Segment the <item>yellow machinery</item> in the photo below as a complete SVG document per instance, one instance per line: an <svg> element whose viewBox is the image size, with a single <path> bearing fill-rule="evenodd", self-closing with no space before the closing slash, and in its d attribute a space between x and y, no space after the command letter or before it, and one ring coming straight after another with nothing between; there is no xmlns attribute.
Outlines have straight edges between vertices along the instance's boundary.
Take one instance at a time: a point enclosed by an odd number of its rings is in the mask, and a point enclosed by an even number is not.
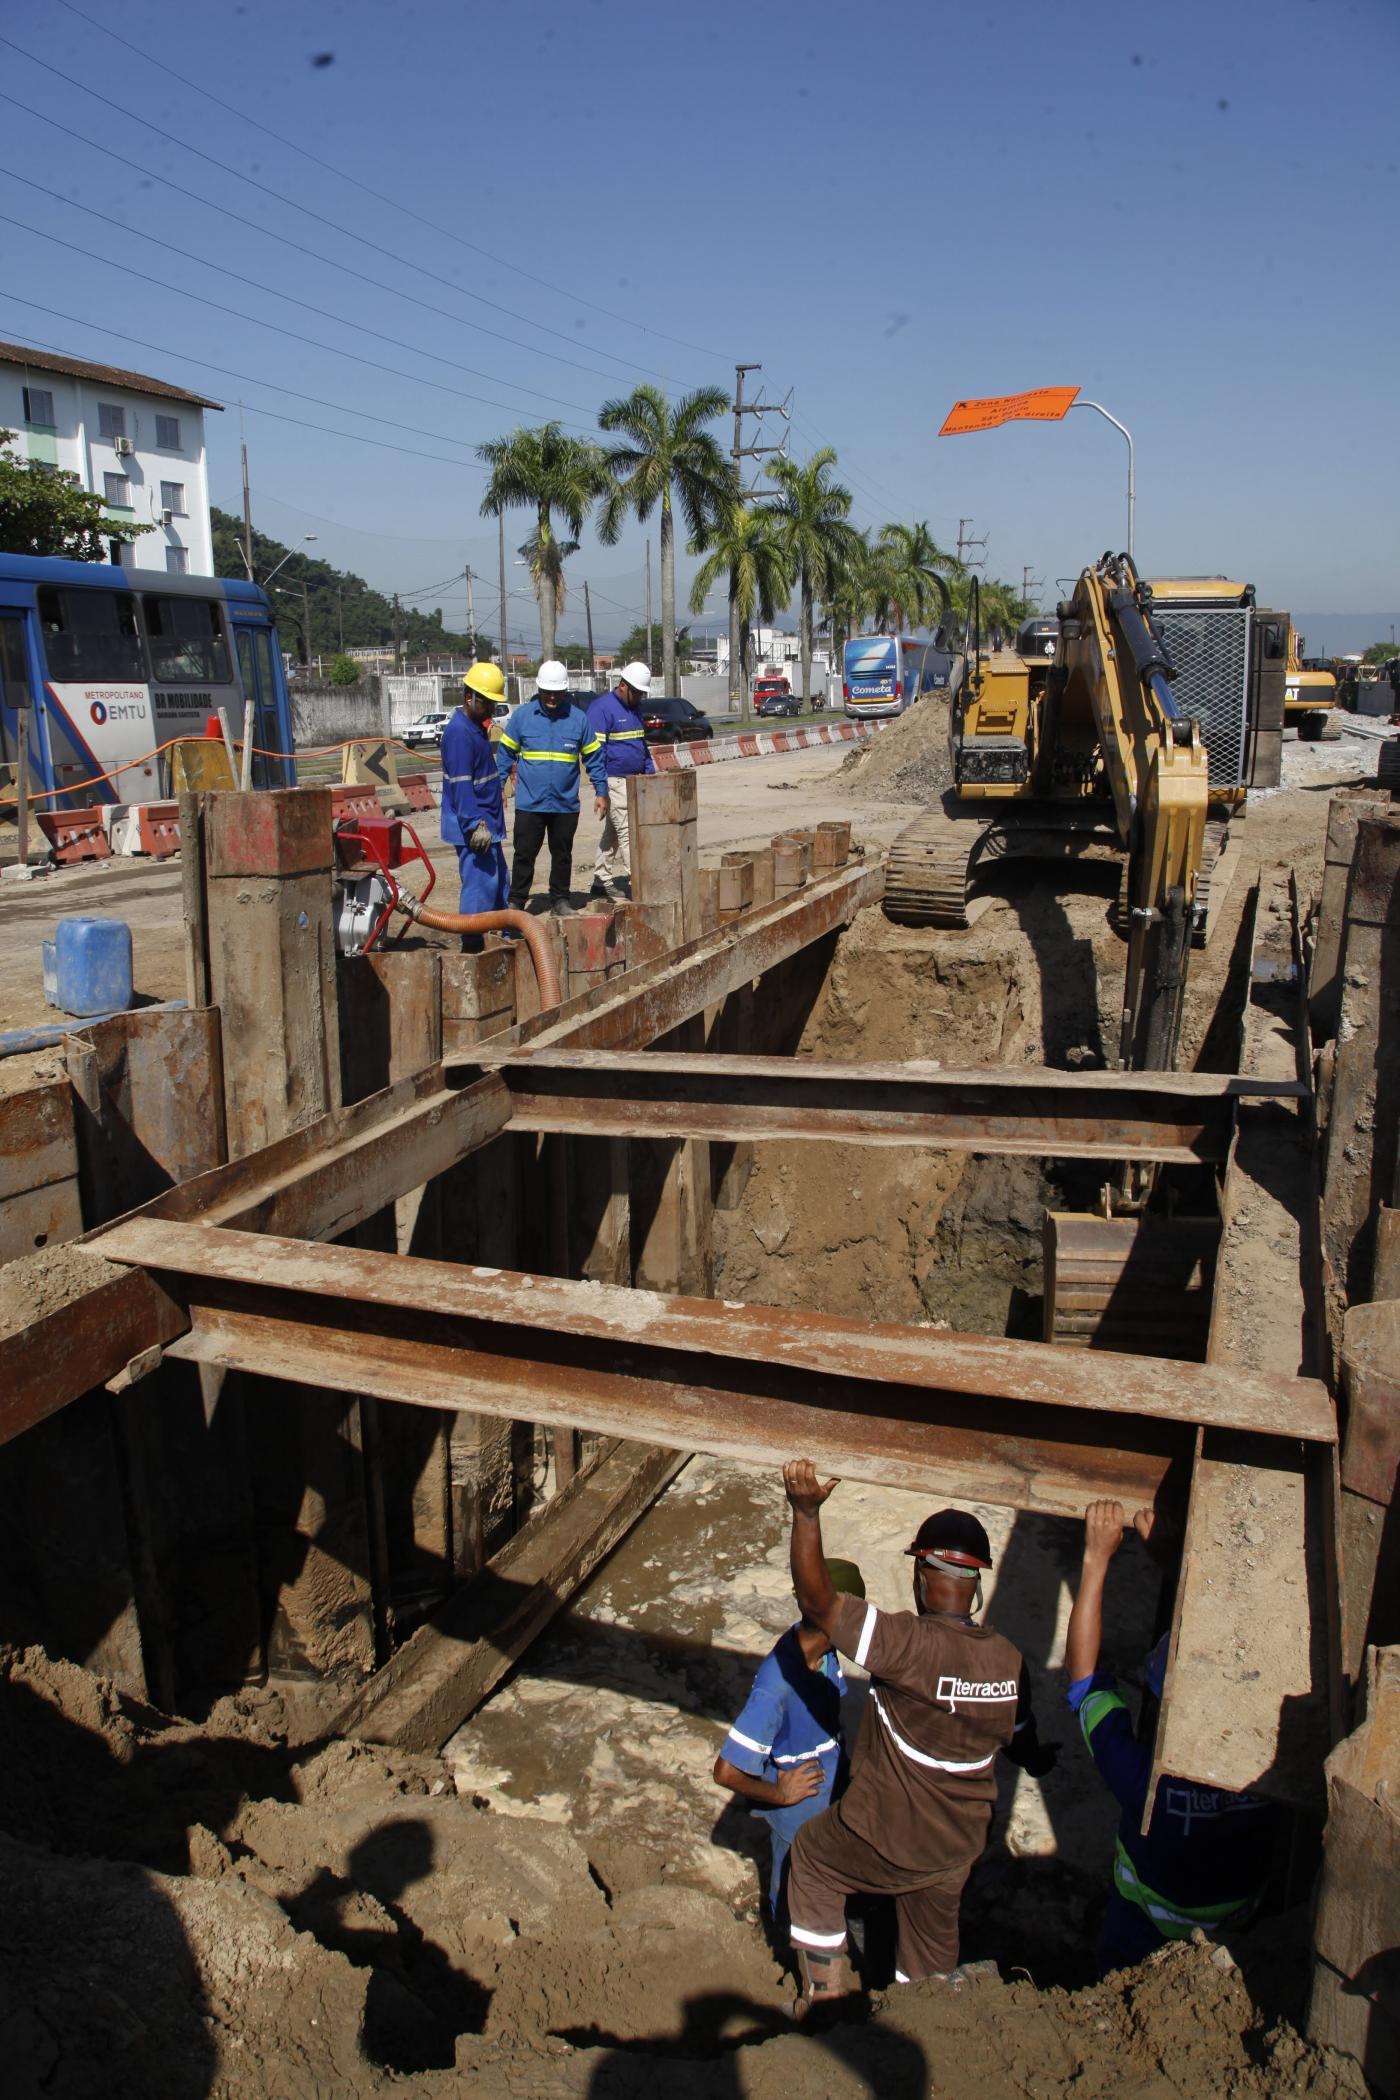
<svg viewBox="0 0 1400 2100"><path fill-rule="evenodd" d="M1305 641L1290 624L1288 630L1287 668L1285 694L1285 723L1295 727L1300 740L1315 741L1322 737L1328 715L1337 704L1337 682L1332 670L1306 668L1304 660Z"/></svg>
<svg viewBox="0 0 1400 2100"><path fill-rule="evenodd" d="M1201 880L1210 792L1207 755L1198 718L1180 710L1168 681L1173 671L1154 616L1153 595L1126 556L1107 557L1080 576L1072 598L1059 607L1059 634L1053 658L981 654L975 589L969 612L965 680L953 703L950 726L955 784L942 809L919 820L893 843L887 872L885 910L904 923L965 926L972 882L1006 858L1128 857L1125 894L1129 948L1120 1057L1132 1069L1168 1069L1174 1064L1189 944L1202 913Z"/></svg>
<svg viewBox="0 0 1400 2100"><path fill-rule="evenodd" d="M983 656L975 578L969 603L963 681L949 712L953 783L942 804L895 839L888 865L884 910L901 923L966 927L971 892L1009 858L1127 860L1120 897L1120 923L1131 938L1122 1058L1131 1065L1169 1063L1177 1032L1170 999L1147 983L1166 939L1160 918L1184 905L1187 941L1203 942L1210 877L1231 816L1252 786L1275 785L1280 777L1288 618L1256 607L1254 589L1217 576L1144 582L1128 557L1105 555L1058 608L1058 638L1048 659L1040 635L1024 630L1017 651ZM1178 792L1189 776L1189 820Z"/></svg>

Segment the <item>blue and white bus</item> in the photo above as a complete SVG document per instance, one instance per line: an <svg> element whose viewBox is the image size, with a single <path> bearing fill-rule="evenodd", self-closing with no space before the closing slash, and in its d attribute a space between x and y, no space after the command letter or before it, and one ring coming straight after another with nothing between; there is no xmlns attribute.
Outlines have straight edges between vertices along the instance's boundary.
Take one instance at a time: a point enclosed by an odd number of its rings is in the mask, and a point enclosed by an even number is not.
<svg viewBox="0 0 1400 2100"><path fill-rule="evenodd" d="M248 582L210 577L175 576L99 564L0 553L0 778L12 792L20 712L28 716L31 789L55 809L101 802L137 803L163 799L170 791L169 755L158 749L179 736L203 736L209 716L224 706L234 735L241 734L246 700L254 708L255 750L288 755L293 751L291 709L273 615L265 591ZM253 779L260 786L294 785L294 763L289 757L255 757Z"/></svg>
<svg viewBox="0 0 1400 2100"><path fill-rule="evenodd" d="M843 694L846 717L856 719L899 715L925 693L948 690L952 657L940 640L919 640L903 635L878 635L853 638L844 645Z"/></svg>

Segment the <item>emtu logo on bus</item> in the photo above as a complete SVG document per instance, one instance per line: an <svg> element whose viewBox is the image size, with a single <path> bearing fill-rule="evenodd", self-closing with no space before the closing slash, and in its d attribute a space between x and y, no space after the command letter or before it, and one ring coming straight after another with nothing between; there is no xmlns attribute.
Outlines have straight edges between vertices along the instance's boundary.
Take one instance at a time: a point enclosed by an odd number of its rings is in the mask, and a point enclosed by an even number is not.
<svg viewBox="0 0 1400 2100"><path fill-rule="evenodd" d="M108 712L106 707L101 701L91 703L90 713L93 723L98 726L104 725L108 718Z"/></svg>

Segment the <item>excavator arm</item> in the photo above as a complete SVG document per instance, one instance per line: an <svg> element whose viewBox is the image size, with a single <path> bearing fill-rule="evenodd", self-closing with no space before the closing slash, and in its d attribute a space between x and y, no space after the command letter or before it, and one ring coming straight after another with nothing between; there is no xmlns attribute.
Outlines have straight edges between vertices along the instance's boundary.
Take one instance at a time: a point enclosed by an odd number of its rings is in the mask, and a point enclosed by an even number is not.
<svg viewBox="0 0 1400 2100"><path fill-rule="evenodd" d="M1151 595L1126 556L1107 557L1081 574L1071 600L1060 607L1061 645L1046 701L1047 716L1060 711L1068 720L1087 709L1092 721L1128 864L1129 948L1125 977L1120 1056L1129 1069L1170 1069L1175 1063L1204 844L1208 797L1207 757L1198 722L1179 713L1170 690L1171 665L1151 620Z"/></svg>

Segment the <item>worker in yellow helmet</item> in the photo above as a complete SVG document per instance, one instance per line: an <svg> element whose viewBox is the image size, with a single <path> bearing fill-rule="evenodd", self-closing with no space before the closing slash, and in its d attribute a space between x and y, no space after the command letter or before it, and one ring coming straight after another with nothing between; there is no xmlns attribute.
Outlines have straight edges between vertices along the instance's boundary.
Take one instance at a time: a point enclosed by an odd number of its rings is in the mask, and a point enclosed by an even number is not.
<svg viewBox="0 0 1400 2100"><path fill-rule="evenodd" d="M504 848L505 832L502 784L488 727L505 695L505 678L495 663L479 662L464 675L462 700L443 732L441 751L443 774L440 820L443 841L456 846L461 880L459 911L465 914L503 909L510 888ZM482 948L481 935L463 935L463 949L470 951Z"/></svg>

